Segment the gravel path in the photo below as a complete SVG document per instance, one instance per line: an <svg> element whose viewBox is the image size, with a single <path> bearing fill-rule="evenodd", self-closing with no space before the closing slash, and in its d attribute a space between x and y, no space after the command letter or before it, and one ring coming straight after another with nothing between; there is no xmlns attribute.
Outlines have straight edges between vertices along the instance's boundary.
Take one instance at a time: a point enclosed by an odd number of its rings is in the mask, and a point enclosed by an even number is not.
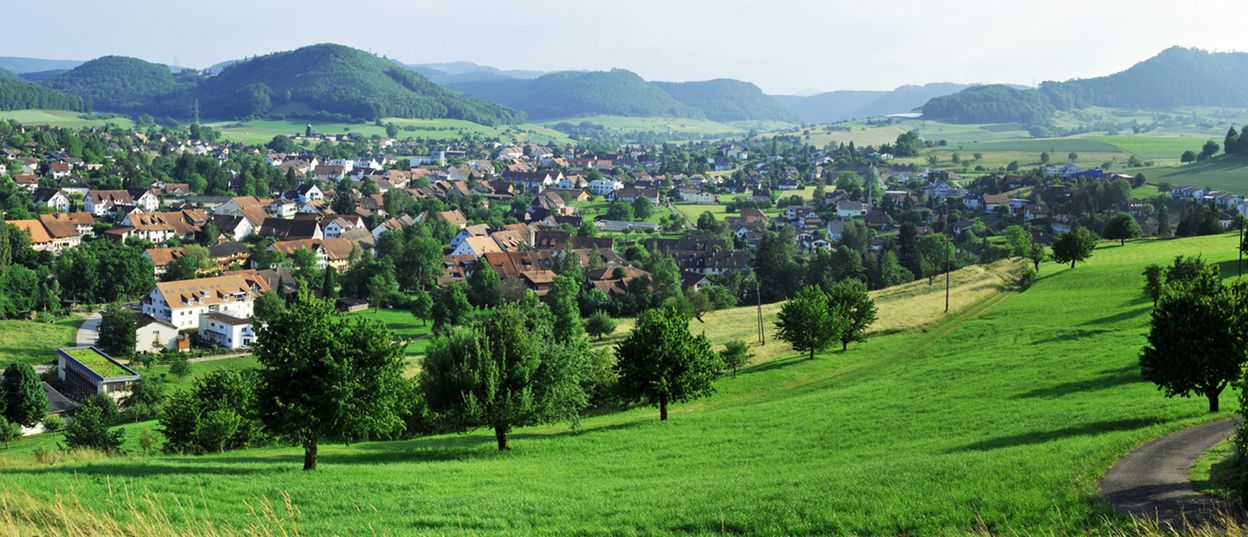
<svg viewBox="0 0 1248 537"><path fill-rule="evenodd" d="M101 321L101 316L99 312L95 312L85 319L76 332L75 337L75 343L79 346L94 345L98 339L98 327Z"/></svg>
<svg viewBox="0 0 1248 537"><path fill-rule="evenodd" d="M1118 512L1134 517L1148 519L1180 529L1189 523L1195 525L1220 520L1220 514L1230 514L1242 521L1245 515L1241 510L1219 499L1196 491L1190 481L1190 471L1196 459L1219 442L1233 434L1237 422L1233 419L1224 419L1189 428L1147 443L1130 452L1111 467L1099 483L1099 494Z"/></svg>

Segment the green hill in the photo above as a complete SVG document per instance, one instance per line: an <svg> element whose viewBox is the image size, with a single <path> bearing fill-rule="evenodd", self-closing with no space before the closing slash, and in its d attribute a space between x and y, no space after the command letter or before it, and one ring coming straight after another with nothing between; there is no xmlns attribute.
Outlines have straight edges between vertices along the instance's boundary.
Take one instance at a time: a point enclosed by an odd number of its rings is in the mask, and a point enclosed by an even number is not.
<svg viewBox="0 0 1248 537"><path fill-rule="evenodd" d="M764 93L755 84L731 79L714 79L714 80L690 82L656 82L652 83L682 103L702 110L708 119L719 121L764 120L787 121L796 121L796 116L790 112L777 101Z"/></svg>
<svg viewBox="0 0 1248 537"><path fill-rule="evenodd" d="M563 426L521 428L514 433L513 451L499 454L488 431L397 441L321 446L321 468L313 473L300 472L300 447L262 448L209 456L88 457L51 464L30 454L36 449L54 449L56 434L17 441L0 462L1 498L30 495L31 501L5 502L11 518L63 519L46 508L61 497L72 521L75 508L110 515L128 523L170 523L179 528L236 529L263 527L273 535L290 526L257 513L270 505L285 519L284 494L299 513L299 534L520 534L967 535L1119 535L1133 526L1096 497L1098 477L1119 457L1144 442L1189 425L1233 413L1208 414L1202 399L1167 399L1139 376L1137 362L1152 305L1142 292L1140 272L1147 263L1169 263L1177 254L1198 255L1233 272L1237 236L1229 235L1100 246L1089 261L1073 269L1047 262L1028 291L999 293L956 315L941 316L939 301L913 306L914 312L942 317L936 323L885 335L807 360L790 355L758 363L719 381L714 397L675 407L670 421L660 423L652 407L586 418L575 431ZM708 331L732 315L746 320L737 336L752 340L753 314L720 311L707 318ZM150 503L164 508L167 518L147 515ZM1232 408L1236 394L1227 392L1223 407Z"/></svg>
<svg viewBox="0 0 1248 537"><path fill-rule="evenodd" d="M190 109L192 99L198 99L202 116L219 118L288 117L317 117L327 119L373 120L385 117L462 119L488 125L519 123L524 115L505 107L445 89L391 61L360 50L334 44L321 44L259 57L230 65L215 76L204 79L198 86L163 106L173 112Z"/></svg>
<svg viewBox="0 0 1248 537"><path fill-rule="evenodd" d="M179 87L168 67L134 58L115 56L104 56L90 61L45 81L47 86L78 96L91 103L95 110L115 112L136 112L144 109L153 101L172 92Z"/></svg>
<svg viewBox="0 0 1248 537"><path fill-rule="evenodd" d="M48 109L80 111L84 110L84 103L81 98L43 86L23 80L5 71L0 76L0 110Z"/></svg>
<svg viewBox="0 0 1248 537"><path fill-rule="evenodd" d="M617 116L703 118L707 116L702 110L681 102L659 88L647 82L633 72L619 69L604 72L572 71L552 73L529 80L492 80L449 85L449 87L480 98L498 102L525 112L534 120L563 118L585 115L613 115Z"/></svg>
<svg viewBox="0 0 1248 537"><path fill-rule="evenodd" d="M1037 89L1003 93L997 86L970 88L953 95L932 99L922 108L926 118L967 123L992 123L1018 121L1045 122L1057 111L1090 106L1157 109L1186 106L1248 107L1248 53L1237 52L1219 53L1179 47L1172 47L1123 71L1102 77L1055 82L1045 82Z"/></svg>

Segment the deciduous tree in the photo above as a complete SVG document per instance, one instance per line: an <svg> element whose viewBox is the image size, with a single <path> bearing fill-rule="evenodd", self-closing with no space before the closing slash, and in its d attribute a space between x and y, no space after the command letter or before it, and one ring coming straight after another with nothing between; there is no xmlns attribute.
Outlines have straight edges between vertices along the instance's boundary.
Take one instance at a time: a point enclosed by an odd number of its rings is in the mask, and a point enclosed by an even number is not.
<svg viewBox="0 0 1248 537"><path fill-rule="evenodd" d="M657 405L660 410L660 421L668 418L668 405L704 397L713 392L713 381L722 367L721 359L711 348L709 341L704 335L692 335L688 328L689 319L673 309L659 308L645 311L639 317L632 333L615 347L621 397L627 401L636 401Z"/></svg>

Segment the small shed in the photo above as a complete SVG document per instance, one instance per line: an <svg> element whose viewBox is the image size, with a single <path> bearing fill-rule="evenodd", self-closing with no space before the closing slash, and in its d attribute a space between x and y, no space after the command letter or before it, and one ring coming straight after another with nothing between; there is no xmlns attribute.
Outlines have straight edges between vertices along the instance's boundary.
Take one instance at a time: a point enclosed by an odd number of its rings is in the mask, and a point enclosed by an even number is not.
<svg viewBox="0 0 1248 537"><path fill-rule="evenodd" d="M339 298L335 301L336 308L340 311L348 313L352 312L367 310L370 306L368 301L360 299L347 297Z"/></svg>

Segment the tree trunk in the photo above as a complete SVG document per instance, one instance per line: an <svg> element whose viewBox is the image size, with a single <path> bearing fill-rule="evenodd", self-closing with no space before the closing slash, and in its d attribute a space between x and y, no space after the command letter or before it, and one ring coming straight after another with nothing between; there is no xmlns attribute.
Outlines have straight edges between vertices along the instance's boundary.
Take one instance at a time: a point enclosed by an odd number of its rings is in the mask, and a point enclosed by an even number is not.
<svg viewBox="0 0 1248 537"><path fill-rule="evenodd" d="M318 446L317 439L313 436L305 442L305 449L304 464L303 471L313 471L317 469Z"/></svg>
<svg viewBox="0 0 1248 537"><path fill-rule="evenodd" d="M667 404L668 402L665 396L660 398L659 402L660 406L660 420L665 422L668 418Z"/></svg>
<svg viewBox="0 0 1248 537"><path fill-rule="evenodd" d="M494 428L495 435L499 452L500 451L507 451L510 449L507 443L507 428L505 427L496 425Z"/></svg>
<svg viewBox="0 0 1248 537"><path fill-rule="evenodd" d="M812 347L809 351L809 358L810 360L814 360L815 356L815 349Z"/></svg>
<svg viewBox="0 0 1248 537"><path fill-rule="evenodd" d="M1071 268L1073 269L1075 266L1076 260L1072 260L1071 263Z"/></svg>
<svg viewBox="0 0 1248 537"><path fill-rule="evenodd" d="M1215 413L1219 411L1219 397L1221 389L1211 390L1206 392L1206 396L1208 400L1210 413Z"/></svg>
<svg viewBox="0 0 1248 537"><path fill-rule="evenodd" d="M842 340L842 352L847 351L848 340Z"/></svg>

